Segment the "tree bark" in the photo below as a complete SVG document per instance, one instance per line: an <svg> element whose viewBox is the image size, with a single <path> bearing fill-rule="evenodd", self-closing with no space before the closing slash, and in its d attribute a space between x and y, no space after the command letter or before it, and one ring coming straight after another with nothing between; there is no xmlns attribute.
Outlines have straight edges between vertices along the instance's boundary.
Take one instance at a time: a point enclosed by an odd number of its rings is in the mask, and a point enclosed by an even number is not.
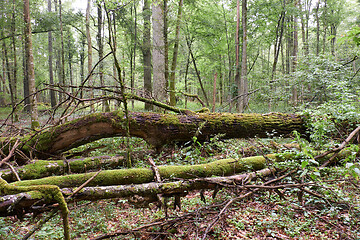
<svg viewBox="0 0 360 240"><path fill-rule="evenodd" d="M48 55L49 73L49 81L50 85L52 85L54 84L53 65L53 46L52 31L49 31L48 34L48 51L49 57ZM55 109L56 103L55 91L51 89L50 92L50 97L51 107ZM51 0L48 0L48 11L51 12Z"/></svg>
<svg viewBox="0 0 360 240"><path fill-rule="evenodd" d="M88 75L90 75L88 78L88 83L92 84L92 78L91 74L92 66L92 44L90 30L90 16L91 4L91 0L88 0L87 4L86 13L86 36L87 40L88 58ZM91 111L94 112L94 107L95 106L91 105ZM91 90L90 95L92 97L93 97L93 93Z"/></svg>
<svg viewBox="0 0 360 240"><path fill-rule="evenodd" d="M177 19L176 25L175 40L173 52L173 56L171 68L169 83L170 97L170 104L171 106L175 106L176 104L175 91L175 73L177 64L177 60L179 44L180 26L181 22L182 10L183 0L179 0L179 5Z"/></svg>
<svg viewBox="0 0 360 240"><path fill-rule="evenodd" d="M39 127L38 114L37 106L36 91L35 80L34 63L32 47L31 25L29 0L23 0L24 6L24 13L25 31L24 36L25 34L25 45L26 59L27 73L29 88L30 100L31 122L31 129L35 129Z"/></svg>
<svg viewBox="0 0 360 240"><path fill-rule="evenodd" d="M167 85L165 75L165 50L164 27L164 7L163 0L157 0L152 2L152 13L153 35L153 50L152 54L153 72L153 94L156 100L166 103L167 101Z"/></svg>
<svg viewBox="0 0 360 240"><path fill-rule="evenodd" d="M59 79L60 85L62 85L64 90L66 91L65 82L65 62L64 43L63 29L62 14L62 4L61 0L59 0L59 12L60 30L60 46L61 46L60 50L60 54L61 62L59 72L60 70L60 81ZM60 96L60 100L58 101L62 102L63 100L64 94L61 93Z"/></svg>
<svg viewBox="0 0 360 240"><path fill-rule="evenodd" d="M157 114L155 113L129 113L130 131L130 136L142 138L157 149L160 149L164 144L176 142L184 142L191 141L196 134L199 141L206 141L212 136L222 134L224 139L235 138L262 137L290 135L296 129L300 134L305 134L306 128L301 116L297 115L277 113L265 114L222 114L214 113L210 114L202 113L190 115ZM49 129L31 137L27 136L22 138L20 150L27 154L34 150L33 156L43 159L70 149L102 138L120 136L126 136L126 131L124 127L126 123L126 118L123 113L117 112L109 112L92 114ZM9 148L0 142L4 151Z"/></svg>
<svg viewBox="0 0 360 240"><path fill-rule="evenodd" d="M241 70L240 77L240 91L243 96L243 97L239 98L241 99L240 105L239 112L243 112L248 104L248 90L247 69L247 0L242 0L242 52Z"/></svg>
<svg viewBox="0 0 360 240"><path fill-rule="evenodd" d="M152 56L151 53L151 34L150 21L151 15L150 4L149 0L144 0L143 13L144 26L143 37L143 50L144 82L144 87L145 97L150 98L151 98L152 94L152 81L151 68L152 70L151 63ZM145 104L145 110L152 110L153 105L146 103Z"/></svg>

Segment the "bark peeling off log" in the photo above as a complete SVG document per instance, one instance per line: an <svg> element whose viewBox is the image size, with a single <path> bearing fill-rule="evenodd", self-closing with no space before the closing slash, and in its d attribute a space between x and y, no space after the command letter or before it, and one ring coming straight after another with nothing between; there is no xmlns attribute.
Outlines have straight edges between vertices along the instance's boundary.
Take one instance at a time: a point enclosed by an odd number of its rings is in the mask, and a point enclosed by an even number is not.
<svg viewBox="0 0 360 240"><path fill-rule="evenodd" d="M201 113L194 115L182 115L151 113L129 113L130 127L130 136L142 138L158 149L166 143L191 141L193 137L198 132L197 137L199 141L204 141L217 134L222 134L224 139L235 138L262 137L290 135L295 129L302 134L306 133L303 119L299 115L278 113L264 114ZM109 137L121 136L125 136L124 121L124 115L119 112L110 112L108 113L99 113L88 115L59 126L54 127L31 138L27 137L27 141L23 140L22 150L27 154L32 148L36 150L36 156L43 159L48 157L51 154L56 154L98 139Z"/></svg>

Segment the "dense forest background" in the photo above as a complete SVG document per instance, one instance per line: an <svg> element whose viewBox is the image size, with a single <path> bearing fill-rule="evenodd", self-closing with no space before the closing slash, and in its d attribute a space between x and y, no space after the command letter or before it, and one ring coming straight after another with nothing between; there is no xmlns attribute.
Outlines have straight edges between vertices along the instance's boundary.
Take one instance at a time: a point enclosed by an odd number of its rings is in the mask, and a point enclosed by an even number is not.
<svg viewBox="0 0 360 240"><path fill-rule="evenodd" d="M40 109L55 108L80 92L81 98L88 104L91 111L113 109L118 107L114 91L121 92L121 84L127 92L173 105L195 109L201 107L200 103L214 111L251 112L288 111L296 107L322 104L334 100L348 103L357 99L359 62L356 44L356 31L358 12L358 3L354 1L317 0L241 1L133 1L89 1L86 9L74 9L71 1L30 1L31 29L34 77L30 76L27 64L24 10L24 1L13 0L1 2L1 57L0 106L17 106L18 111L30 111L31 99L26 97L37 91L36 98ZM130 109L152 109L152 105L131 102ZM34 89L29 88L29 81L35 81ZM116 70L113 55L119 64ZM16 105L24 98L24 104Z"/></svg>
<svg viewBox="0 0 360 240"><path fill-rule="evenodd" d="M359 177L360 107L359 103L360 77L360 27L359 0L136 0L120 1L102 0L73 1L67 0L0 0L0 238L9 239L98 239L117 237L124 239L360 239Z"/></svg>

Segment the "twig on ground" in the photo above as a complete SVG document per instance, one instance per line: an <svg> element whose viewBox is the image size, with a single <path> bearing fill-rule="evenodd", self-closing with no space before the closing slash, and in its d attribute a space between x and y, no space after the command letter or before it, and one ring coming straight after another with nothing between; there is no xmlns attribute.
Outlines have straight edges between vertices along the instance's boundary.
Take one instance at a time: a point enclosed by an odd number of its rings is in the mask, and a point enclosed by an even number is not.
<svg viewBox="0 0 360 240"><path fill-rule="evenodd" d="M315 159L318 159L324 157L329 154L332 153L334 153L335 154L331 156L329 160L328 160L320 166L322 167L320 168L324 168L325 167L333 161L341 150L345 148L345 147L360 130L360 126L359 125L356 129L351 132L349 136L345 139L340 146L334 149L330 150L315 157Z"/></svg>
<svg viewBox="0 0 360 240"><path fill-rule="evenodd" d="M1 160L0 163L0 167L6 162L13 156L15 151L20 143L19 139L17 139L15 143L9 152L8 156Z"/></svg>

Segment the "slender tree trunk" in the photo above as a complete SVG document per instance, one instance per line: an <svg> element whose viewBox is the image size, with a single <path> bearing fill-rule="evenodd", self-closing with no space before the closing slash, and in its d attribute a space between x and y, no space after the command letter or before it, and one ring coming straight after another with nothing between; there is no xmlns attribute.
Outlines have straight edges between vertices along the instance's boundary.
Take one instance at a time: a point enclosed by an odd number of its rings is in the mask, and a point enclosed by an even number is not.
<svg viewBox="0 0 360 240"><path fill-rule="evenodd" d="M15 17L16 9L16 4L15 0L13 0L13 10L12 15L11 32L13 35L11 39L12 39L12 48L13 58L13 62L12 66L13 66L12 72L13 72L12 80L14 89L13 88L14 100L15 104L17 101L17 56L16 41L15 37L16 25L16 15Z"/></svg>
<svg viewBox="0 0 360 240"><path fill-rule="evenodd" d="M49 31L48 34L48 51L49 57L48 55L49 73L49 81L50 85L52 85L54 84L53 65L53 46L52 31ZM56 104L56 100L55 93L53 90L50 90L50 97L51 107L54 108L55 108ZM51 12L51 1L53 0L48 0L48 11Z"/></svg>
<svg viewBox="0 0 360 240"><path fill-rule="evenodd" d="M188 73L190 62L190 53L189 51L187 58L186 68L185 73L185 86L184 86L186 94L188 91ZM187 97L185 97L185 109L187 109L187 104L188 102Z"/></svg>
<svg viewBox="0 0 360 240"><path fill-rule="evenodd" d="M4 55L5 69L4 74L5 72L7 76L6 77L8 80L9 87L10 93L11 104L13 108L14 108L16 104L15 100L15 96L14 90L15 92L14 82L12 79L11 73L11 69L9 60L8 47L5 40L4 41L3 39L2 44ZM2 28L1 33L2 38L4 35L4 31Z"/></svg>
<svg viewBox="0 0 360 240"><path fill-rule="evenodd" d="M60 30L60 42L61 46L60 55L61 59L60 70L60 85L65 86L65 62L64 43L63 31L62 12L62 4L61 0L59 0L59 12ZM64 94L60 94L60 101L63 101ZM63 87L65 91L67 90L65 89L67 88Z"/></svg>
<svg viewBox="0 0 360 240"><path fill-rule="evenodd" d="M328 23L328 7L327 0L324 0L323 21L324 26L323 33L323 53L326 53L326 47L327 49L326 42L327 37Z"/></svg>
<svg viewBox="0 0 360 240"><path fill-rule="evenodd" d="M294 15L293 18L293 25L292 34L293 42L292 46L293 46L292 50L291 59L291 72L295 72L297 67L298 47L298 23L297 16ZM292 101L295 106L297 105L298 99L298 92L296 82L292 87ZM295 0L295 7L297 7L298 2Z"/></svg>
<svg viewBox="0 0 360 240"><path fill-rule="evenodd" d="M153 92L155 99L161 102L167 102L167 84L165 76L165 50L164 27L164 7L163 0L155 0L152 4L152 13L153 35L153 51L152 55L153 71Z"/></svg>
<svg viewBox="0 0 360 240"><path fill-rule="evenodd" d="M240 86L242 87L240 88L241 94L242 95L240 105L239 112L243 112L247 106L248 104L248 90L247 69L247 0L242 0L242 52L241 73Z"/></svg>
<svg viewBox="0 0 360 240"><path fill-rule="evenodd" d="M209 106L209 103L207 95L205 90L200 76L200 72L198 70L195 58L192 51L191 44L189 40L187 40L187 43L192 60L197 77L200 85L200 87L204 96L206 103L207 106Z"/></svg>
<svg viewBox="0 0 360 240"><path fill-rule="evenodd" d="M218 76L217 72L215 72L213 84L213 97L212 108L212 112L215 112L216 102L216 98L217 86L216 88L217 84L217 74Z"/></svg>
<svg viewBox="0 0 360 240"><path fill-rule="evenodd" d="M284 30L285 12L285 8L286 0L284 0L283 5L283 9L280 15L276 29L276 37L274 47L274 60L272 68L271 82L274 78L276 73L276 69L278 61L280 50L282 42L283 34Z"/></svg>
<svg viewBox="0 0 360 240"><path fill-rule="evenodd" d="M173 56L171 68L170 77L169 87L170 93L170 104L171 106L175 106L176 105L175 92L175 76L176 72L177 60L179 45L180 26L181 22L182 10L183 0L179 0L179 5L177 19L176 25L175 40L173 52Z"/></svg>
<svg viewBox="0 0 360 240"><path fill-rule="evenodd" d="M232 57L231 48L231 44L229 40L229 36L228 32L227 21L225 13L226 12L225 10L224 3L222 6L223 12L225 33L226 33L227 48L228 66L229 71L228 74L228 83L229 87L232 81L232 76L233 72L232 71L233 65L232 67L232 62L231 55ZM233 103L230 103L230 108L232 104Z"/></svg>
<svg viewBox="0 0 360 240"><path fill-rule="evenodd" d="M236 65L235 82L237 89L237 94L235 95L239 96L242 94L241 90L240 71L240 64L239 60L240 56L240 42L239 38L240 38L239 34L240 28L240 0L237 0L237 6L236 25L235 44ZM237 112L242 112L242 102L241 104L242 98L238 97L240 98L237 98L236 103Z"/></svg>
<svg viewBox="0 0 360 240"><path fill-rule="evenodd" d="M98 33L97 37L98 49L98 55L99 59L102 59L103 57L103 19L102 8L100 3L97 3L98 21ZM99 64L99 75L101 87L105 85L104 80L104 64L102 60ZM110 111L109 103L108 100L104 100L102 104L103 111L108 112ZM106 92L104 90L101 95L106 96Z"/></svg>
<svg viewBox="0 0 360 240"><path fill-rule="evenodd" d="M133 43L133 47L131 48L130 65L131 91L132 94L136 94L134 93L135 89L135 85L136 61L136 57L137 39L137 17L136 2L134 1L133 5L131 8L131 15L134 19L134 34L132 39ZM133 110L134 108L134 100L131 100L132 108Z"/></svg>
<svg viewBox="0 0 360 240"><path fill-rule="evenodd" d="M164 72L166 87L166 92L168 91L169 87L169 52L168 33L168 20L167 16L168 12L168 0L163 0L163 19L164 23L163 27L164 43L164 59L165 57L164 64L164 68L165 68ZM166 93L167 97L168 99L168 93Z"/></svg>
<svg viewBox="0 0 360 240"><path fill-rule="evenodd" d="M25 101L24 102L24 110L26 113L30 113L31 111L30 102L29 79L28 74L27 57L25 40L24 38L23 51L23 73L24 77L23 84L23 89Z"/></svg>
<svg viewBox="0 0 360 240"><path fill-rule="evenodd" d="M150 4L150 0L144 0L143 13L144 24L143 39L143 54L144 76L144 88L145 94L144 92L145 97L150 98L152 98L152 66L151 61L152 57L151 50L151 32L150 21L151 15ZM145 110L152 110L153 108L152 104L145 103Z"/></svg>
<svg viewBox="0 0 360 240"><path fill-rule="evenodd" d="M87 1L86 18L86 36L87 40L88 58L88 75L91 75L88 77L88 81L91 85L92 83L92 78L91 74L92 66L92 44L90 32L90 16L91 4L91 0L89 0ZM91 105L91 111L93 112L95 111L93 105ZM93 93L94 92L90 91L90 96L93 97Z"/></svg>
<svg viewBox="0 0 360 240"><path fill-rule="evenodd" d="M332 37L331 42L331 53L334 57L335 55L335 51L336 35L337 33L336 24L332 23L334 24L331 24L331 33Z"/></svg>
<svg viewBox="0 0 360 240"><path fill-rule="evenodd" d="M34 64L32 48L31 24L30 15L30 11L29 0L23 0L24 6L24 13L25 31L24 35L25 39L25 47L27 67L27 73L29 84L30 101L31 121L31 128L34 129L38 128L40 125L38 119L37 101L36 94Z"/></svg>
<svg viewBox="0 0 360 240"><path fill-rule="evenodd" d="M315 10L316 29L316 56L318 56L320 52L320 26L319 13L320 1L322 0L318 0Z"/></svg>
<svg viewBox="0 0 360 240"><path fill-rule="evenodd" d="M84 71L85 65L85 46L86 42L85 36L81 34L80 39L80 50L79 54L80 62L80 78L81 86L85 79L85 75ZM80 98L83 98L83 91L81 88L80 94ZM82 102L83 104L85 103L83 102Z"/></svg>

